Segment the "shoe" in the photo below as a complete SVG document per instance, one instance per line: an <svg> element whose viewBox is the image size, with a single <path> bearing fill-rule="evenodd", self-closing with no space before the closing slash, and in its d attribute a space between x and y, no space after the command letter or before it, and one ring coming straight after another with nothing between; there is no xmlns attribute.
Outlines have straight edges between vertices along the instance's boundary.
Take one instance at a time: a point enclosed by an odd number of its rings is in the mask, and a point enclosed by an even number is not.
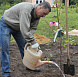
<svg viewBox="0 0 78 77"><path fill-rule="evenodd" d="M40 68L36 68L36 70L32 70L26 67L26 70L37 72L40 72Z"/></svg>

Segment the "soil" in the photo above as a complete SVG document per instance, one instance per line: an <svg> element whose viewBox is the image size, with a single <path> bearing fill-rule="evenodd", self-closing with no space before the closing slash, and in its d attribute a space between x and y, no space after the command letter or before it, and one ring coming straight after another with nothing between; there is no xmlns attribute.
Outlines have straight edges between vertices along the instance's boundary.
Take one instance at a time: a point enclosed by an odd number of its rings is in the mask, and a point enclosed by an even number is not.
<svg viewBox="0 0 78 77"><path fill-rule="evenodd" d="M35 40L36 38L37 43L42 44L46 44L46 43L51 41L52 40L48 38L43 35L34 34Z"/></svg>
<svg viewBox="0 0 78 77"><path fill-rule="evenodd" d="M41 71L42 72L37 72L26 70L25 66L23 65L20 53L18 47L16 43L11 43L10 46L9 55L10 53L10 63L11 77L63 77L60 72L59 70L55 65L51 64L45 64L39 67ZM43 54L41 60L45 60L45 58L49 58L50 60L56 62L59 66L62 66L61 67L63 71L63 64L67 64L67 55L66 48L63 48L62 46L62 51L61 58L62 56L62 61L61 61L60 56L60 47L58 43L54 45L52 45L40 44L41 49L43 52ZM66 74L64 75L67 77L78 77L78 46L76 45L77 46L70 45L69 49L70 53L70 61L71 59L70 64L73 64L75 67L75 75L73 76ZM1 64L0 66L0 77L2 77ZM52 54L52 57L49 55ZM60 61L61 63L61 65L60 65Z"/></svg>

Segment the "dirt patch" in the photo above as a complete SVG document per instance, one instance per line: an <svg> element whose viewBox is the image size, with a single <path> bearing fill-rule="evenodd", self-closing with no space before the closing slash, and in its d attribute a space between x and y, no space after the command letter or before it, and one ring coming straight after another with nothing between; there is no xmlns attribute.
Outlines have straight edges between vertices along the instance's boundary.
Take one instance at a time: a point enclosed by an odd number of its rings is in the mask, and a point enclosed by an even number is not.
<svg viewBox="0 0 78 77"><path fill-rule="evenodd" d="M62 77L64 76L60 75L60 72L56 66L52 64L45 64L41 66L40 65L41 72L35 72L26 70L25 66L23 65L19 50L16 43L11 43L9 52L10 54L10 63L11 77ZM51 60L55 62L60 66L60 53L59 44L53 45L40 44L41 49L43 52L43 54L41 60L45 60L43 59L48 58ZM69 52L70 50L70 56L71 62L70 63L75 65L75 75L73 76L65 74L66 77L78 77L78 54L74 52L78 52L78 46L70 46ZM66 60L67 58L66 48L62 48L62 65L68 61ZM0 67L0 77L2 77L1 74L2 76L1 65ZM54 57L50 57L50 54L54 55L52 56ZM74 53L76 54L73 54ZM63 66L62 67L63 69Z"/></svg>
<svg viewBox="0 0 78 77"><path fill-rule="evenodd" d="M52 40L48 38L43 35L34 34L34 36L36 40L39 44L46 44L46 43L51 41Z"/></svg>

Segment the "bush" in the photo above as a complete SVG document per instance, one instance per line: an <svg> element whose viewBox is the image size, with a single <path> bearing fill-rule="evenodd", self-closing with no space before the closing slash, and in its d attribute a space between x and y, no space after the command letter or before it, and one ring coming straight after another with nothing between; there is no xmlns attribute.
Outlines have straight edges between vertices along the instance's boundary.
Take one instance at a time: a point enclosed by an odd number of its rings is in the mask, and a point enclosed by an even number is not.
<svg viewBox="0 0 78 77"><path fill-rule="evenodd" d="M69 5L75 5L76 4L76 0L69 0Z"/></svg>
<svg viewBox="0 0 78 77"><path fill-rule="evenodd" d="M69 0L69 5L75 5L77 1L78 0ZM63 3L65 3L65 0L62 0Z"/></svg>
<svg viewBox="0 0 78 77"><path fill-rule="evenodd" d="M76 5L70 5L70 8L76 8Z"/></svg>
<svg viewBox="0 0 78 77"><path fill-rule="evenodd" d="M76 13L78 13L78 6L76 9Z"/></svg>

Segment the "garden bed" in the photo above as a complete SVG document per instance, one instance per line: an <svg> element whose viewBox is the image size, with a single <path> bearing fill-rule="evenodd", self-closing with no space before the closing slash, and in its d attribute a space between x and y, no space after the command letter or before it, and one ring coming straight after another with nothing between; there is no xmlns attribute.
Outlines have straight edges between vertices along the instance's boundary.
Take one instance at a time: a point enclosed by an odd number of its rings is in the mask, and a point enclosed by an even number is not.
<svg viewBox="0 0 78 77"><path fill-rule="evenodd" d="M10 63L11 77L63 77L60 73L59 69L54 65L52 64L45 64L41 66L40 65L41 72L35 72L26 70L25 66L23 65L19 50L16 43L11 43L10 48L10 52L9 50L10 56ZM60 66L60 49L59 44L53 45L40 44L41 49L43 52L43 54L41 60L45 60L45 58L49 58L51 60L55 62ZM70 57L71 61L70 63L75 65L75 75L73 76L65 74L66 77L78 77L78 53L76 53L74 52L78 52L78 46L77 45L75 46L70 46L70 51L69 49L70 53ZM68 61L66 60L67 58L66 48L62 48L62 65ZM1 65L0 67L0 77L1 77L2 72L1 69ZM49 55L52 54L52 57Z"/></svg>

